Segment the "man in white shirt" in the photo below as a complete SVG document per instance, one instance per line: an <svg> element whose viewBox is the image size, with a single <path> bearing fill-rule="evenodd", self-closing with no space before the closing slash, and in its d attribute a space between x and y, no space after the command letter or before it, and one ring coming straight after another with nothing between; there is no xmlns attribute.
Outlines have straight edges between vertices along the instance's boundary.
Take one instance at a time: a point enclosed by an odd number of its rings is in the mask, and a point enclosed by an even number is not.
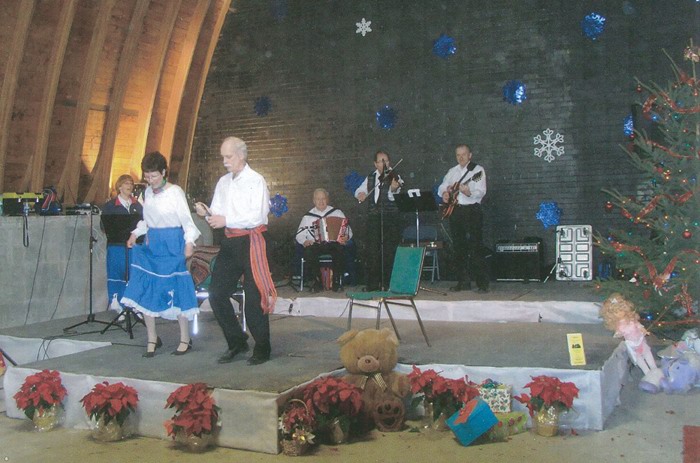
<svg viewBox="0 0 700 463"><path fill-rule="evenodd" d="M316 293L323 289L319 261L319 257L324 254L331 255L333 263L332 269L333 273L332 284L333 292L341 291L341 277L345 268L345 245L352 236L352 232L342 211L333 207L329 206L329 194L325 189L319 188L314 191L313 198L314 207L302 217L295 240L304 247L304 257L313 281L310 292ZM328 241L324 239L318 228L321 219L331 218L345 219L345 225L340 227L338 236L328 236Z"/></svg>
<svg viewBox="0 0 700 463"><path fill-rule="evenodd" d="M271 353L269 322L268 314L273 312L277 294L272 281L266 256L266 245L264 233L267 229L269 209L269 193L266 181L260 174L251 169L247 162L248 156L246 143L239 138L229 137L222 143L220 151L224 165L228 171L217 183L210 208L201 203L196 204L198 214L205 217L212 229L225 229L225 237L212 272L212 278L209 290L209 298L212 309L228 343L228 350L218 359L218 363L230 363L237 354L248 351L247 337L236 316L230 298L243 274L244 278L243 287L246 295L244 310L247 324L255 342L253 353L248 360L248 365L257 365L269 361Z"/></svg>
<svg viewBox="0 0 700 463"><path fill-rule="evenodd" d="M375 153L374 160L375 170L369 174L361 185L355 190L354 195L360 202L368 203L365 262L367 266L367 283L366 290L371 291L379 289L384 290L388 289L395 253L400 240L401 229L400 214L394 199L394 194L399 193L403 182L400 177L391 171L391 162L388 154L380 150Z"/></svg>
<svg viewBox="0 0 700 463"><path fill-rule="evenodd" d="M480 292L488 292L489 286L489 278L486 267L484 250L482 241L483 237L483 214L481 202L487 191L486 175L483 167L471 161L472 155L470 147L465 144L459 144L455 151L458 164L448 171L438 189L438 193L445 204L456 203L452 213L449 217L450 228L454 245L454 252L459 266L457 285L449 289L453 291L471 290L471 279L474 279Z"/></svg>

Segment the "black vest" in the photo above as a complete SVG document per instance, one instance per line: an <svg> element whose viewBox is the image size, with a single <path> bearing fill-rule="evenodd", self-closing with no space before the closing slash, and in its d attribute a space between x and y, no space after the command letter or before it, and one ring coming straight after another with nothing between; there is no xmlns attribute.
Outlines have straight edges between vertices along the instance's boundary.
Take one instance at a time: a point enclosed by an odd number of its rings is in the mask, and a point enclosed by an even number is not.
<svg viewBox="0 0 700 463"><path fill-rule="evenodd" d="M380 214L382 206L385 214L388 213L398 213L398 208L395 201L389 201L388 194L390 190L390 182L386 182L381 187L378 200L375 203L375 196L376 190L369 193L367 200L369 213L372 214ZM376 177L373 170L367 177L368 181L367 186L368 191L373 188Z"/></svg>

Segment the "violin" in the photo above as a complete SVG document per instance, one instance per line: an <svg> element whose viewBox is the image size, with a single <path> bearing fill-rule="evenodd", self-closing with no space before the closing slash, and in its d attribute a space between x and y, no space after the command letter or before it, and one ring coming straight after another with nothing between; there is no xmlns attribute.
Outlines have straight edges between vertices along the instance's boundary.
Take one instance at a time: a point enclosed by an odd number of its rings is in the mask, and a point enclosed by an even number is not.
<svg viewBox="0 0 700 463"><path fill-rule="evenodd" d="M379 177L379 181L383 183L386 182L390 183L396 181L401 187L404 182L396 170L396 168L404 159L400 159L397 163L395 167L389 167L385 165L382 173Z"/></svg>

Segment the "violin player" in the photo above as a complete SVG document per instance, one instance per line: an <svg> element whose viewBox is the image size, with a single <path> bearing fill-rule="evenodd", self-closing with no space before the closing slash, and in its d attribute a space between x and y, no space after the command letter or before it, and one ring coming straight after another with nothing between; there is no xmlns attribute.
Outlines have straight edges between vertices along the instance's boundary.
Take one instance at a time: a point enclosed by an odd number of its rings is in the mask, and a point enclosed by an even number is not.
<svg viewBox="0 0 700 463"><path fill-rule="evenodd" d="M460 266L457 277L457 284L449 289L453 291L471 290L471 279L475 281L479 292L489 292L489 278L485 263L485 254L483 244L483 212L481 203L487 191L486 175L483 167L472 161L472 153L470 147L465 144L458 144L455 149L457 164L448 171L438 189L438 193L447 206L454 206L448 218L453 241L455 257Z"/></svg>
<svg viewBox="0 0 700 463"><path fill-rule="evenodd" d="M403 182L399 175L391 167L390 155L381 149L374 154L374 171L370 172L361 185L355 190L354 195L360 203L367 202L366 257L365 255L367 283L366 291L386 290L389 285L396 249L400 241L401 229L399 210L395 202L394 195L400 192Z"/></svg>

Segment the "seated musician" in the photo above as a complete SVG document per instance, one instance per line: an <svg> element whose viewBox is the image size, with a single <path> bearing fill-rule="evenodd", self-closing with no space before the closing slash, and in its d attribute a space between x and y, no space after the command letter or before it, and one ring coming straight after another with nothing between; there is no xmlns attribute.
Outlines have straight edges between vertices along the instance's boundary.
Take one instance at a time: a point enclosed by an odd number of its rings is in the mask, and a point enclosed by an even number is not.
<svg viewBox="0 0 700 463"><path fill-rule="evenodd" d="M346 217L341 210L329 206L329 194L325 189L319 188L314 191L313 198L314 207L302 217L296 237L296 241L304 247L304 258L308 265L309 273L313 280L311 292L315 293L323 290L319 261L320 256L326 254L331 255L333 262L332 268L333 272L332 290L336 292L341 291L341 276L345 268L344 247L352 236L352 232L349 225L344 233L339 233L340 236L329 236L325 239L319 229L320 219L333 218L343 219Z"/></svg>

